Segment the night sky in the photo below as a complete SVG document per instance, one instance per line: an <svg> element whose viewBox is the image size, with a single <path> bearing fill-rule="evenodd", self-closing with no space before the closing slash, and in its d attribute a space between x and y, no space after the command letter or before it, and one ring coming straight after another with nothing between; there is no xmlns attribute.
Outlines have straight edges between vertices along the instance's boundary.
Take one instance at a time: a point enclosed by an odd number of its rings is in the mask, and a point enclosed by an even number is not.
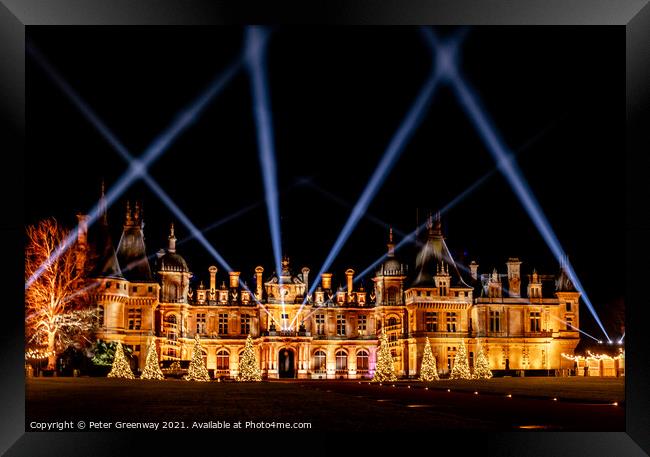
<svg viewBox="0 0 650 457"><path fill-rule="evenodd" d="M625 224L624 210L625 36L623 27L477 27L470 30L462 47L461 66L518 162L612 338L621 334L613 322L623 300ZM416 27L279 27L273 29L267 54L279 184L283 250L289 255L295 273L306 264L315 276L351 211L315 189L321 188L353 206L432 67L431 55ZM28 40L41 51L136 156L238 55L243 43L243 29L236 27L105 27L28 28ZM218 252L252 284L254 266L262 264L269 274L274 268L247 73L242 70L201 116L150 169L151 174L200 229L251 204L260 203L245 214L205 234ZM27 59L27 155L26 224L51 216L73 227L76 212L89 210L97 200L102 177L110 187L124 171L127 165L31 59ZM494 168L494 161L447 87L437 91L423 121L367 211L405 233L416 226L416 209L420 207L420 223L428 210L437 210ZM522 272L557 273L557 263L502 175L497 173L442 218L449 249L463 262L478 260L480 272L505 271L506 258L516 256L523 261ZM119 239L126 198L143 200L147 248L152 253L166 246L169 222L175 221L179 240L189 233L143 183L135 183L108 212L116 243ZM358 273L385 252L388 229L363 218L330 269L335 274L334 285L344 282L343 270L352 266ZM178 247L197 277L207 280L207 266L216 263L197 241ZM596 336L602 336L584 305L581 309L581 327ZM415 250L410 246L397 254L413 268ZM439 36L455 33L453 28L438 28Z"/></svg>

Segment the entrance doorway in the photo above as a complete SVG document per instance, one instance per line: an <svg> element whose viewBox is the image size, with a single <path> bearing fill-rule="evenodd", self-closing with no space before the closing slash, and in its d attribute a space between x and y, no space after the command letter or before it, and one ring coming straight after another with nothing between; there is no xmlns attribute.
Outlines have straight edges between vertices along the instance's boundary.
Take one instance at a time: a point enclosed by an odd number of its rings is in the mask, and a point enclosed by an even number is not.
<svg viewBox="0 0 650 457"><path fill-rule="evenodd" d="M279 378L295 378L295 359L294 350L287 348L282 348L279 353L279 364L278 368L279 372Z"/></svg>

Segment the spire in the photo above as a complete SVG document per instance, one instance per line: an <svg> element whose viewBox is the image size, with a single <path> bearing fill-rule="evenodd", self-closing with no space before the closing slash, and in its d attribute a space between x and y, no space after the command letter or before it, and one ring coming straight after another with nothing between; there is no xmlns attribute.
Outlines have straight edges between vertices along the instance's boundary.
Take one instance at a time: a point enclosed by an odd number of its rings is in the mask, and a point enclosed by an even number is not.
<svg viewBox="0 0 650 457"><path fill-rule="evenodd" d="M108 225L107 216L107 212L105 196L105 185L104 180L103 178L101 182L100 201L99 205L100 207L100 211L101 217L100 215L100 220L103 225Z"/></svg>
<svg viewBox="0 0 650 457"><path fill-rule="evenodd" d="M143 214L141 202L137 199L135 202L135 208L133 217L135 226L136 225L142 227L144 226L143 221Z"/></svg>
<svg viewBox="0 0 650 457"><path fill-rule="evenodd" d="M394 250L395 246L393 242L393 233L392 226L390 226L389 229L389 241L387 244L387 253L388 257L394 257Z"/></svg>
<svg viewBox="0 0 650 457"><path fill-rule="evenodd" d="M132 214L131 208L130 201L126 200L126 205L125 224L123 225L128 226L133 225Z"/></svg>
<svg viewBox="0 0 650 457"><path fill-rule="evenodd" d="M287 276L291 274L289 267L290 260L288 256L284 255L281 262L282 271L281 272L281 276Z"/></svg>
<svg viewBox="0 0 650 457"><path fill-rule="evenodd" d="M440 213L439 211L435 213L435 216L433 226L433 234L438 236L442 236L441 219Z"/></svg>
<svg viewBox="0 0 650 457"><path fill-rule="evenodd" d="M170 234L168 238L169 242L168 251L173 253L176 249L176 241L177 239L174 234L174 225L172 222L170 225Z"/></svg>

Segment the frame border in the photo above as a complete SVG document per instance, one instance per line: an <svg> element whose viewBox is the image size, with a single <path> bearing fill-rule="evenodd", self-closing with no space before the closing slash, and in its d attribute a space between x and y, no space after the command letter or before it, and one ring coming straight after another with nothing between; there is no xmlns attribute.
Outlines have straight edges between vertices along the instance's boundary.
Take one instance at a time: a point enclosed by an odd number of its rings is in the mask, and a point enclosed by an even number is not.
<svg viewBox="0 0 650 457"><path fill-rule="evenodd" d="M414 0L406 8L395 1L377 0L315 2L245 0L237 2L196 0L113 0L109 2L98 0L0 0L0 111L2 122L1 136L4 164L2 168L3 216L0 227L4 242L3 277L11 285L3 332L0 336L0 375L2 415L0 419L0 451L9 455L130 455L140 447L149 452L159 447L160 452L188 452L188 442L197 440L197 433L184 434L182 440L157 432L155 441L141 432L103 433L77 432L24 433L25 393L23 366L23 308L11 304L23 302L23 202L24 176L28 163L24 154L25 118L25 27L45 25L212 25L270 23L283 24L325 24L540 25L616 25L625 27L626 41L626 251L627 257L626 304L627 358L626 397L626 433L560 432L542 433L496 432L455 449L463 451L475 447L475 453L524 456L541 454L582 456L645 455L650 451L650 364L645 349L642 326L650 317L642 286L650 275L650 212L647 208L650 197L647 174L650 164L650 0L529 0L525 1L491 0L478 4L472 0L440 1ZM254 447L269 450L270 440L255 440ZM213 438L212 434L201 434L200 440ZM611 152L614 160L620 160L616 150ZM373 441L383 446L384 436ZM366 452L372 448L363 443Z"/></svg>

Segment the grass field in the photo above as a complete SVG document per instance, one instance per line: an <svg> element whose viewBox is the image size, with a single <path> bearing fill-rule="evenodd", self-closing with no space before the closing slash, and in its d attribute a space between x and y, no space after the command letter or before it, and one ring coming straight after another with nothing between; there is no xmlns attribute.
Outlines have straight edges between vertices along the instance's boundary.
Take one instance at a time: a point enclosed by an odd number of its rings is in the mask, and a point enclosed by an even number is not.
<svg viewBox="0 0 650 457"><path fill-rule="evenodd" d="M443 380L426 384L429 388L442 389L452 388L451 389L470 392L479 391L483 393L508 394L530 397L556 397L562 399L569 400L603 402L624 401L625 397L625 378L589 377L570 377L566 378L546 377L518 378L494 378L486 380ZM418 383L411 382L411 384L422 384Z"/></svg>

